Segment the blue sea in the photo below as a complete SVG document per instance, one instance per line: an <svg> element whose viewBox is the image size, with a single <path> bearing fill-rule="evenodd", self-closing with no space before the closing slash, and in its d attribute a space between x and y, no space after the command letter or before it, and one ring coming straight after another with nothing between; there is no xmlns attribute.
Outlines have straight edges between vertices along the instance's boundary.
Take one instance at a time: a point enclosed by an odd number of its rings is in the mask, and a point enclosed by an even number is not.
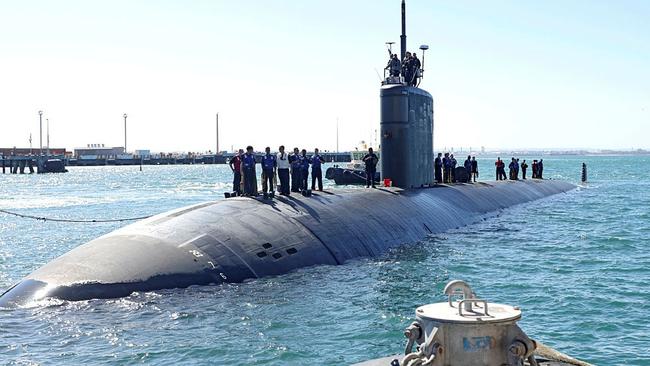
<svg viewBox="0 0 650 366"><path fill-rule="evenodd" d="M416 306L445 300L441 290L450 279L466 279L482 299L521 306L524 315L520 325L531 337L575 357L599 365L650 365L650 324L645 317L650 309L650 182L650 156L618 157L546 156L545 177L579 183L582 161L588 164L589 182L568 193L504 210L497 217L400 247L379 258L354 260L343 265L307 267L285 275L216 286L202 286L135 294L123 299L83 301L0 311L0 365L129 365L133 364L194 365L342 365L401 352L405 343L401 332L413 319ZM0 175L0 208L29 215L74 219L108 219L148 215L199 202L223 199L223 192L230 190L230 169L216 165L181 166L109 167L71 167L69 173L46 175ZM29 220L0 213L0 292L49 261L94 238L128 223L65 223ZM481 180L494 179L493 159L480 159ZM326 181L326 189L338 189Z"/></svg>

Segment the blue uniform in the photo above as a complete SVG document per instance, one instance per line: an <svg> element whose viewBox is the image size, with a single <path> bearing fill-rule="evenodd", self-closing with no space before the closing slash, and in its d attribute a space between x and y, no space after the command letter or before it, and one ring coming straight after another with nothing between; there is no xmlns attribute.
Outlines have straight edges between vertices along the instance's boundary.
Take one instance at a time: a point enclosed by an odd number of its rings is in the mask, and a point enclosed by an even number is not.
<svg viewBox="0 0 650 366"><path fill-rule="evenodd" d="M255 167L256 163L255 156L252 154L247 153L243 155L241 164L244 177L244 194L251 195L256 195L256 178Z"/></svg>
<svg viewBox="0 0 650 366"><path fill-rule="evenodd" d="M262 157L261 163L262 167L262 178L266 185L264 188L264 193L267 193L267 189L273 195L273 186L274 170L277 166L276 155L267 154Z"/></svg>
<svg viewBox="0 0 650 366"><path fill-rule="evenodd" d="M312 167L312 183L311 188L315 191L316 181L318 181L318 187L319 191L323 191L322 174L321 165L324 160L319 154L313 154L310 160Z"/></svg>
<svg viewBox="0 0 650 366"><path fill-rule="evenodd" d="M299 192L301 188L300 186L302 179L302 174L301 169L302 165L301 162L300 155L293 154L289 156L289 161L291 168L291 192Z"/></svg>
<svg viewBox="0 0 650 366"><path fill-rule="evenodd" d="M301 155L300 157L302 178L301 183L301 190L307 190L308 188L308 183L309 171L310 161L308 157L306 156Z"/></svg>

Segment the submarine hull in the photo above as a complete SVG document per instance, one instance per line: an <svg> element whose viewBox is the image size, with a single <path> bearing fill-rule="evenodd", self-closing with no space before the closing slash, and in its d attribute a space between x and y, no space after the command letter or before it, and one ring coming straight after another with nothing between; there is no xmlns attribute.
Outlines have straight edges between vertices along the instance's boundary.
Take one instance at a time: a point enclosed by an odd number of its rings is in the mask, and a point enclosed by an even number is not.
<svg viewBox="0 0 650 366"><path fill-rule="evenodd" d="M314 192L311 197L293 196L267 200L238 197L181 208L140 221L88 242L55 259L34 272L0 296L0 307L20 306L48 298L74 301L97 298L114 298L127 296L133 292L242 281L246 279L283 274L300 267L324 264L341 264L353 258L380 256L391 248L420 240L426 236L473 223L502 209L571 190L576 187L568 182L543 180L529 180L472 184L442 185L423 189L405 190L398 188L384 188L369 190L342 190L335 193Z"/></svg>

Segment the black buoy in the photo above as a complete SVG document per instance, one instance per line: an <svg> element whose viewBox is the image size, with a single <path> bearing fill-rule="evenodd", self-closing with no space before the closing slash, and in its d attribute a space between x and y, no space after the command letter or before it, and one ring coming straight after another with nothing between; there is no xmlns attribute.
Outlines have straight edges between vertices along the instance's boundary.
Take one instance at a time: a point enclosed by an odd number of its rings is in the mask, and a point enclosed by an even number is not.
<svg viewBox="0 0 650 366"><path fill-rule="evenodd" d="M586 163L583 162L582 165L582 173L581 180L583 183L587 182L587 168Z"/></svg>

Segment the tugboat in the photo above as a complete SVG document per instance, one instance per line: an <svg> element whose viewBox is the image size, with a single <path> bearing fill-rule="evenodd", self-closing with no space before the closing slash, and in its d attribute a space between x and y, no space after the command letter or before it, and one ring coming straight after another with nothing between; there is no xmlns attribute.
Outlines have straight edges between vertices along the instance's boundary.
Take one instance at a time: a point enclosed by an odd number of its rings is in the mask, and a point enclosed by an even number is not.
<svg viewBox="0 0 650 366"><path fill-rule="evenodd" d="M366 184L366 177L365 164L362 160L367 151L368 146L362 141L359 148L357 150L350 153L351 161L343 166L339 166L338 164L328 168L325 173L325 179L334 180L337 185L362 185ZM379 183L381 179L381 172L378 168L374 178L375 183ZM375 153L381 160L381 157L379 149L375 149ZM377 165L380 169L380 164Z"/></svg>
<svg viewBox="0 0 650 366"><path fill-rule="evenodd" d="M354 160L352 162L348 163L343 167L336 165L327 169L325 176L327 179L334 180L337 185L361 185L366 184L366 178L365 165L362 161ZM381 173L376 171L374 179L376 183L380 183Z"/></svg>
<svg viewBox="0 0 650 366"><path fill-rule="evenodd" d="M65 162L61 159L55 158L51 158L45 160L42 164L41 169L39 169L39 173L64 173L68 171L65 166Z"/></svg>
<svg viewBox="0 0 650 366"><path fill-rule="evenodd" d="M355 366L503 366L593 366L587 363L563 354L528 337L516 324L522 315L521 308L514 306L492 303L479 299L466 282L459 280L448 282L443 293L449 297L447 302L424 305L416 308L416 320L404 332L407 342L403 355L397 355L360 363ZM458 296L463 296L458 300L452 300Z"/></svg>

